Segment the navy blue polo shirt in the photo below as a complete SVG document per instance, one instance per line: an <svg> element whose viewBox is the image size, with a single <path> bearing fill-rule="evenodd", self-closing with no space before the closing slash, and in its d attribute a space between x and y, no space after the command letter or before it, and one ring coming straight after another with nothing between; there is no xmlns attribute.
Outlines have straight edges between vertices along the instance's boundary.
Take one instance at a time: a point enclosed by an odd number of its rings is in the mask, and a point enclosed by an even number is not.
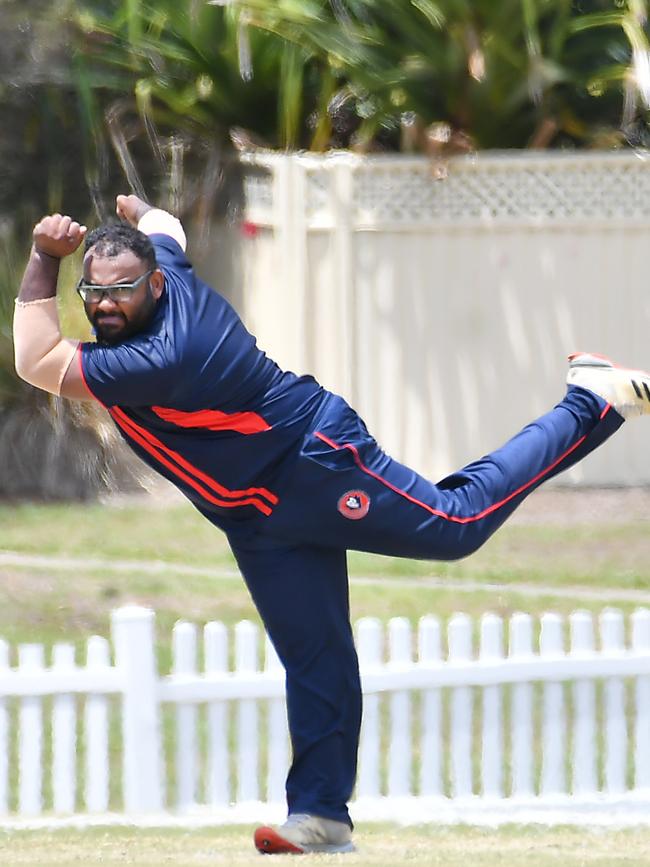
<svg viewBox="0 0 650 867"><path fill-rule="evenodd" d="M158 263L165 276L165 289L147 329L116 345L81 344L81 367L89 391L106 407L123 437L144 461L175 484L210 520L226 529L243 519L271 514L279 501L281 480L298 449L325 392L313 378L283 371L259 349L228 301L197 278L179 244L166 234L151 235Z"/></svg>

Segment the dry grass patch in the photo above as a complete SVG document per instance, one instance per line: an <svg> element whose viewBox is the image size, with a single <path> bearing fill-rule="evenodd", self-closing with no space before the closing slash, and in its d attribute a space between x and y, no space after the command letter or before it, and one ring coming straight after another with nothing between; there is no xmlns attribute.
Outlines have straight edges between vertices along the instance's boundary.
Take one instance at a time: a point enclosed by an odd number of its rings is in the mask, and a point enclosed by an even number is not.
<svg viewBox="0 0 650 867"><path fill-rule="evenodd" d="M593 867L647 867L650 848L650 829L624 831L511 827L499 830L471 828L443 828L432 826L407 828L364 824L357 828L356 837L358 850L355 854L335 856L311 855L302 859L301 863L336 865L344 864L350 867L395 867L412 864L452 867ZM116 865L216 865L260 865L260 856L252 849L250 827L226 827L211 829L189 830L107 829L1 832L2 866L59 867L82 864L109 867Z"/></svg>

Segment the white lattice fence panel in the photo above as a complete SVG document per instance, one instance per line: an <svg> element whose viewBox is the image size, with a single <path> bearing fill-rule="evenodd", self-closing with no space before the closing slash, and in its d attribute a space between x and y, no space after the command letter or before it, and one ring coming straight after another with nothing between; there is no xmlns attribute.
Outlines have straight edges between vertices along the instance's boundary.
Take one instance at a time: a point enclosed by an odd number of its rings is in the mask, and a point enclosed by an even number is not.
<svg viewBox="0 0 650 867"><path fill-rule="evenodd" d="M322 157L311 155L288 157L273 155L255 155L245 159L251 173L246 177L246 194L249 211L263 222L285 218L278 211L273 179L279 165L289 162L290 171L303 174L304 194L301 204L306 222L317 226L330 223L336 215L334 175L344 167L352 174L351 221L359 227L373 227L439 223L491 225L514 222L540 224L604 221L650 221L650 156L627 151L618 153L568 154L484 153L437 162L423 158L387 157L364 157L343 153Z"/></svg>
<svg viewBox="0 0 650 867"><path fill-rule="evenodd" d="M400 170L387 166L359 166L354 197L357 222L375 225L432 222L451 223L486 222L492 224L512 221L549 223L617 219L650 219L650 165L630 157L592 160L561 157L530 159L498 159L482 156L452 162L442 178L435 177L432 165L407 166Z"/></svg>

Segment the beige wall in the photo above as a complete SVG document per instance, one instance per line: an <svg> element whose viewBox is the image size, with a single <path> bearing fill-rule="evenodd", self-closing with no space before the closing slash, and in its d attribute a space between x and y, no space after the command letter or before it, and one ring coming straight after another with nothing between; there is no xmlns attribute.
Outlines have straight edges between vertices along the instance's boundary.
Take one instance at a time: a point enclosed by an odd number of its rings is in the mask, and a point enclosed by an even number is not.
<svg viewBox="0 0 650 867"><path fill-rule="evenodd" d="M650 224L650 165L632 154L532 156L523 154L460 159L437 169L447 176L436 180L430 161L401 158L360 159L349 155L251 158L247 217L260 228L256 237L242 240L241 311L261 346L284 367L311 374L352 401L387 452L437 479L495 447L559 399L563 393L567 354L576 349L599 351L625 363L650 368L650 302L647 283ZM650 484L650 423L633 422L599 452L562 479L566 483L592 485Z"/></svg>

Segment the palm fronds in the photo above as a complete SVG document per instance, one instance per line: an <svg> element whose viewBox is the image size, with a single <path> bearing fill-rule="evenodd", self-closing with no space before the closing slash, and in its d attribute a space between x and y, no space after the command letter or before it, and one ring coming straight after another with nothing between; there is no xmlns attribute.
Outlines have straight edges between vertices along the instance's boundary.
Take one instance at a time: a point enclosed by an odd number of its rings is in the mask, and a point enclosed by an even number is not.
<svg viewBox="0 0 650 867"><path fill-rule="evenodd" d="M634 126L643 127L647 106L639 100L638 72L648 67L646 2L639 0L618 4L596 0L579 4L566 0L477 0L323 0L232 0L231 6L255 28L263 29L300 48L305 58L327 63L338 81L328 109L333 116L340 105L349 105L357 118L352 140L367 146L387 138L394 148L400 145L394 131L415 118L421 130L447 124L450 134L460 132L478 148L524 147L541 143L568 146L599 145L608 134L611 141L623 142ZM436 146L424 133L418 147Z"/></svg>

